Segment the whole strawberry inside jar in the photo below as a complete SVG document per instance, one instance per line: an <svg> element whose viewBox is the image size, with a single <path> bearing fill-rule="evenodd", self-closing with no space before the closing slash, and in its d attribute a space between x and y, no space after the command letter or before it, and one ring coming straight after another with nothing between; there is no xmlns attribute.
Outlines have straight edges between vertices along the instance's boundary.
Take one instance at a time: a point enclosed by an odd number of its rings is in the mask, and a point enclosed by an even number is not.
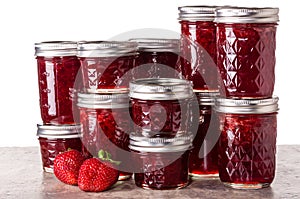
<svg viewBox="0 0 300 199"><path fill-rule="evenodd" d="M80 152L82 151L81 132L81 125L41 125L37 124L37 134L40 145L41 157L42 157L43 171L53 173L53 166L54 160L57 155L70 149L74 149Z"/></svg>

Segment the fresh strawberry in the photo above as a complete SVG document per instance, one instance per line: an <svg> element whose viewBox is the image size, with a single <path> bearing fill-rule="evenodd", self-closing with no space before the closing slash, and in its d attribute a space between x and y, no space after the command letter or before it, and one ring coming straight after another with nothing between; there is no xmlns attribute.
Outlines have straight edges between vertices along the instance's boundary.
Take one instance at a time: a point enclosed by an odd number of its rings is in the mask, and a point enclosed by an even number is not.
<svg viewBox="0 0 300 199"><path fill-rule="evenodd" d="M54 173L57 178L61 181L67 184L73 185L77 185L78 183L78 176L80 167L84 161L85 159L84 157L79 151L75 150L70 150L63 153L57 155L54 161Z"/></svg>
<svg viewBox="0 0 300 199"><path fill-rule="evenodd" d="M100 153L99 151L99 157L103 160L105 160L105 162L101 162L100 159L96 158L92 158L85 161L84 162L81 167L79 171L78 184L79 188L84 191L97 192L103 191L108 189L114 184L117 182L119 175L119 171L113 168L112 164L119 164L119 162L110 159L111 155L110 154L106 152L106 159L103 155L105 151L101 151Z"/></svg>

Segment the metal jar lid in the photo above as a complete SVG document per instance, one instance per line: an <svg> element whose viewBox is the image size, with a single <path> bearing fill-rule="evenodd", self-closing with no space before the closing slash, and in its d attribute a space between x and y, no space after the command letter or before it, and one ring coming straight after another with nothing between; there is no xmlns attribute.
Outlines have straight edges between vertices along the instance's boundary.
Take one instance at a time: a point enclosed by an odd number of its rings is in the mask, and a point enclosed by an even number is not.
<svg viewBox="0 0 300 199"><path fill-rule="evenodd" d="M169 152L176 152L185 151L190 149L192 144L193 138L191 134L189 134L185 136L176 137L172 138L151 138L145 137L141 135L137 135L136 133L131 133L129 137L130 139L129 149L141 152L158 152L162 153Z"/></svg>
<svg viewBox="0 0 300 199"><path fill-rule="evenodd" d="M279 8L263 7L264 8L248 7L219 7L216 11L216 15L215 22L218 23L277 23L279 20L278 12L279 14Z"/></svg>
<svg viewBox="0 0 300 199"><path fill-rule="evenodd" d="M278 102L279 98L277 97L272 97L274 98L262 99L231 99L219 98L217 99L215 104L215 108L217 112L227 113L238 114L257 114L274 113L278 111L279 110L278 106Z"/></svg>
<svg viewBox="0 0 300 199"><path fill-rule="evenodd" d="M206 105L211 106L215 104L216 97L219 95L219 92L195 92L195 94L198 100L199 105Z"/></svg>
<svg viewBox="0 0 300 199"><path fill-rule="evenodd" d="M80 138L82 130L81 131L81 126L80 124L74 125L45 125L37 124L37 135L38 137L47 138L66 139L69 138Z"/></svg>
<svg viewBox="0 0 300 199"><path fill-rule="evenodd" d="M88 94L78 93L78 104L77 102L78 107L87 108L99 108L110 109L125 108L129 107L129 100L128 93L112 94Z"/></svg>
<svg viewBox="0 0 300 199"><path fill-rule="evenodd" d="M114 57L123 56L136 55L137 53L137 44L136 42L124 41L82 41L78 42L78 57Z"/></svg>
<svg viewBox="0 0 300 199"><path fill-rule="evenodd" d="M153 38L134 38L129 40L130 41L137 42L138 44L138 49L139 51L150 52L163 52L167 51L172 52L179 53L180 49L180 41L177 39L171 39Z"/></svg>
<svg viewBox="0 0 300 199"><path fill-rule="evenodd" d="M184 6L178 8L179 12L179 16L178 20L185 21L214 21L215 15L216 6Z"/></svg>
<svg viewBox="0 0 300 199"><path fill-rule="evenodd" d="M129 96L132 98L147 100L175 100L191 98L193 95L193 87L191 82L186 80L181 79L169 78L144 78L142 79L138 79L131 82L130 83L129 87L130 91Z"/></svg>
<svg viewBox="0 0 300 199"><path fill-rule="evenodd" d="M35 43L35 56L43 56L47 57L62 56L76 56L77 54L77 42L69 41L47 41L45 42Z"/></svg>

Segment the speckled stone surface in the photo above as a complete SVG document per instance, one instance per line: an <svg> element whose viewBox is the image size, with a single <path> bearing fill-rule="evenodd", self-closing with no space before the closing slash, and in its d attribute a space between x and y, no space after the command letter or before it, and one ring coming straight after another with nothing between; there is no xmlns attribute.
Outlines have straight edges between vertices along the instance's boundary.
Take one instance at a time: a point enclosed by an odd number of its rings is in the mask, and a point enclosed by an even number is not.
<svg viewBox="0 0 300 199"><path fill-rule="evenodd" d="M31 199L40 198L57 198L70 199L79 198L83 199L88 198L102 198L100 199L112 198L116 199L121 198L156 198L154 199L165 198L179 199L188 198L208 198L212 199L223 198L228 198L232 199L241 198L291 198L300 199L300 145L298 146L278 146L276 178L270 188L249 191L241 190L236 190L229 188L223 186L219 180L193 180L189 186L180 190L168 190L162 191L146 190L136 187L132 180L116 184L113 188L105 192L99 193L88 193L81 191L75 186L66 185L58 181L53 174L43 173L41 166L41 162L39 148L35 147L23 148L0 148L0 199L15 198L27 198Z"/></svg>

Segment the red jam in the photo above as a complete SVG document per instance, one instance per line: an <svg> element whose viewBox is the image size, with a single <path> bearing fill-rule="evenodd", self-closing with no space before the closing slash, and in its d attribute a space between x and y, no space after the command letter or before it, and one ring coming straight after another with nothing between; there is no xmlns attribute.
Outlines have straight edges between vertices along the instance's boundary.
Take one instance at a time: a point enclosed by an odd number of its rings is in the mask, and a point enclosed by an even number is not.
<svg viewBox="0 0 300 199"><path fill-rule="evenodd" d="M166 189L171 189L182 188L188 185L188 157L189 151L178 153L175 152L167 153L142 153L138 159L135 159L141 161L137 164L141 164L143 165L141 173L134 173L135 184L139 187L150 189L157 189L161 190ZM168 161L169 159L173 160L172 156L178 156L174 161Z"/></svg>
<svg viewBox="0 0 300 199"><path fill-rule="evenodd" d="M78 47L78 55L80 59L82 67L83 83L83 87L89 92L95 93L100 92L101 94L101 89L114 89L124 90L128 89L128 85L132 78L132 73L131 69L135 68L135 61L137 54L137 44L133 42L102 41L93 41L89 42L79 42Z"/></svg>
<svg viewBox="0 0 300 199"><path fill-rule="evenodd" d="M193 81L193 88L196 90L217 90L217 78L216 55L216 29L214 21L180 21L181 24L182 42L181 46L182 56L181 62L182 66L182 75L188 80Z"/></svg>
<svg viewBox="0 0 300 199"><path fill-rule="evenodd" d="M81 101L78 105L80 109L80 120L83 127L83 136L82 141L85 147L85 156L89 157L98 155L99 150L103 149L107 151L112 154L113 159L117 160L122 162L120 166L120 175L119 180L123 180L127 179L131 177L132 173L126 172L131 168L127 165L131 164L130 158L128 154L129 150L128 146L129 144L129 133L132 132L132 125L131 118L129 112L129 102L127 97L127 107L104 108L96 107L101 105L97 104L97 100L89 102L96 104L94 105L96 106L86 107L92 104L85 103Z"/></svg>
<svg viewBox="0 0 300 199"><path fill-rule="evenodd" d="M199 177L215 177L218 173L218 139L219 135L218 131L219 125L215 114L212 109L212 105L201 105L201 102L199 100L199 113L198 130L196 135L193 141L193 147L190 151L189 164L189 172L192 176Z"/></svg>
<svg viewBox="0 0 300 199"><path fill-rule="evenodd" d="M44 171L53 173L53 164L55 157L59 154L68 150L69 149L74 149L79 151L80 153L82 150L82 145L80 137L76 138L59 139L53 138L44 138L40 137L39 139L41 155L42 157L42 162Z"/></svg>
<svg viewBox="0 0 300 199"><path fill-rule="evenodd" d="M273 181L275 174L275 170L276 162L275 164L276 143L277 121L275 112L272 114L251 114L247 115L239 114L220 114L221 134L219 145L219 174L221 181L231 185L232 187L239 188L259 188L268 186Z"/></svg>
<svg viewBox="0 0 300 199"><path fill-rule="evenodd" d="M76 56L69 56L49 57L37 56L38 73L40 102L41 116L44 123L55 124L70 124L74 123L73 112L72 105L73 107L72 95L76 95L76 89L74 89L74 85L77 74L80 67L80 62Z"/></svg>

